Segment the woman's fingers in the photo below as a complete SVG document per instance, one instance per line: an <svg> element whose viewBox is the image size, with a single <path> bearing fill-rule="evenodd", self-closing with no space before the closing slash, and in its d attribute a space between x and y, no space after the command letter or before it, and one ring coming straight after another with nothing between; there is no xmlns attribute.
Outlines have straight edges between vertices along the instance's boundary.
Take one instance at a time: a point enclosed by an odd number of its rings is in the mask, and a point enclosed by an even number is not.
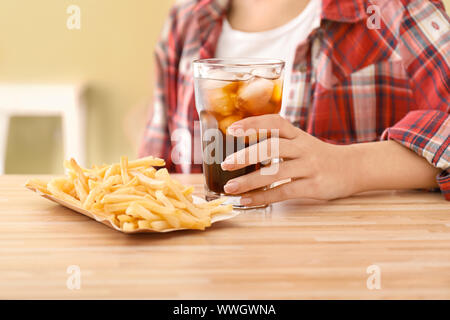
<svg viewBox="0 0 450 320"><path fill-rule="evenodd" d="M278 138L270 138L248 147L228 156L221 164L222 169L226 171L233 171L255 164L272 159L281 158L295 158L300 157L300 153L298 145L293 143L291 140Z"/></svg>
<svg viewBox="0 0 450 320"><path fill-rule="evenodd" d="M236 136L250 136L256 133L261 131L259 130L267 130L267 133L281 137L279 138L293 139L303 132L294 126L287 120L283 118L277 114L267 114L269 115L256 116L247 118L237 121L230 126L227 130L229 134ZM277 130L276 132L272 132L271 130Z"/></svg>
<svg viewBox="0 0 450 320"><path fill-rule="evenodd" d="M306 166L302 166L302 161L299 159L295 160L292 160L279 163L273 163L269 166L237 178L228 181L224 188L225 192L229 194L238 194L261 188L269 185L273 183L291 178L302 178L306 176L308 172L308 168Z"/></svg>
<svg viewBox="0 0 450 320"><path fill-rule="evenodd" d="M294 198L314 198L315 180L307 177L309 169L302 156L308 144L309 135L294 126L289 122L278 115L272 114L246 118L233 123L228 129L229 134L240 137L247 136L254 136L257 132L260 139L264 134L268 134L269 138L239 151L227 157L221 164L223 170L233 171L251 165L277 158L292 159L278 165L275 171L273 165L268 168L264 167L257 171L229 181L224 188L228 194L243 194L240 204L253 206L271 203ZM260 189L278 181L289 179L298 179L265 191Z"/></svg>
<svg viewBox="0 0 450 320"><path fill-rule="evenodd" d="M314 192L315 189L312 185L312 180L308 178L299 179L276 187L265 191L261 190L248 193L242 195L241 200L241 205L251 206L255 206L273 203L296 198L316 198L316 194Z"/></svg>

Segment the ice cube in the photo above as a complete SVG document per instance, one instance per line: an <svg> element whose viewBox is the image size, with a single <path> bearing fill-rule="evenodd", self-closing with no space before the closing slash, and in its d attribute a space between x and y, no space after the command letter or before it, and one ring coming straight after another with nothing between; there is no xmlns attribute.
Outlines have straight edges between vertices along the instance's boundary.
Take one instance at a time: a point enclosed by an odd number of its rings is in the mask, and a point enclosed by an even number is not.
<svg viewBox="0 0 450 320"><path fill-rule="evenodd" d="M254 69L251 71L251 75L255 77L263 78L272 80L277 79L280 77L280 74L278 73L276 68L257 68L259 69Z"/></svg>
<svg viewBox="0 0 450 320"><path fill-rule="evenodd" d="M233 123L242 119L242 116L238 115L232 115L222 119L219 123L219 128L225 135L229 126Z"/></svg>
<svg viewBox="0 0 450 320"><path fill-rule="evenodd" d="M206 104L205 106L207 110L212 111L221 115L222 116L229 116L234 112L237 105L237 92L239 88L241 82L233 81L224 81L208 80L203 88L205 97Z"/></svg>
<svg viewBox="0 0 450 320"><path fill-rule="evenodd" d="M237 72L239 73L234 73L234 80L239 81L250 81L255 77L250 73L252 72Z"/></svg>
<svg viewBox="0 0 450 320"><path fill-rule="evenodd" d="M263 78L256 78L255 80L251 81L241 87L238 92L239 107L244 109L248 112L253 115L260 115L264 114L269 113L268 106L270 107L270 101L272 97L274 88L274 82Z"/></svg>
<svg viewBox="0 0 450 320"><path fill-rule="evenodd" d="M215 70L212 70L208 73L207 78L210 79L214 80L231 81L235 80L236 76L234 72L227 71L226 69L219 69Z"/></svg>
<svg viewBox="0 0 450 320"><path fill-rule="evenodd" d="M202 90L206 90L219 89L224 87L228 83L227 81L219 80L205 79L200 80L202 81Z"/></svg>
<svg viewBox="0 0 450 320"><path fill-rule="evenodd" d="M226 90L226 87L220 87L222 88L207 90L206 93L206 109L210 111L216 112L222 116L228 116L232 114L235 108L237 101L237 94L233 92Z"/></svg>
<svg viewBox="0 0 450 320"><path fill-rule="evenodd" d="M271 101L277 104L281 103L282 95L283 84L281 80L276 80L274 83L274 87L271 99Z"/></svg>

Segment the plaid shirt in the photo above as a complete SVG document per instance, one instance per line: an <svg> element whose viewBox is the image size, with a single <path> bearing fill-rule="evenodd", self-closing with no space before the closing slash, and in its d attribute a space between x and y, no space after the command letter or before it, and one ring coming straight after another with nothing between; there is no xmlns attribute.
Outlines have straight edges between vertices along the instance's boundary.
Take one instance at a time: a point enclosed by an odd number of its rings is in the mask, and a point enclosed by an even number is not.
<svg viewBox="0 0 450 320"><path fill-rule="evenodd" d="M367 142L383 139L393 139L427 159L432 165L443 170L437 178L440 188L446 199L450 200L450 152L449 148L450 122L450 21L440 0L323 0L321 20L306 40L297 46L290 83L290 91L281 115L305 131L328 142L343 144ZM216 46L221 33L222 23L227 11L229 0L181 0L173 8L156 49L157 80L153 107L140 150L142 156L150 154L166 159L170 170L177 172L201 172L201 165L195 164L182 166L173 164L174 146L170 136L178 129L189 130L192 136L200 137L194 124L198 119L194 98L192 64L193 59L214 57ZM379 10L379 28L368 28L376 22L372 5L376 5ZM198 157L199 150L192 145L190 155Z"/></svg>

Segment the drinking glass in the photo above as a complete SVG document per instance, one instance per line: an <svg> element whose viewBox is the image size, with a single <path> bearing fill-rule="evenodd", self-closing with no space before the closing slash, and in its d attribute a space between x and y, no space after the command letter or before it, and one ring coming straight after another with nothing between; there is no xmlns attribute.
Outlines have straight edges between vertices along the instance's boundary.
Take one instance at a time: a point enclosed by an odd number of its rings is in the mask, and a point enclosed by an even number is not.
<svg viewBox="0 0 450 320"><path fill-rule="evenodd" d="M248 58L231 59L202 59L193 61L196 108L199 115L202 140L203 162L203 171L205 178L205 188L206 200L210 201L225 195L236 209L245 209L256 208L240 205L240 196L226 194L224 190L225 184L232 179L252 172L261 168L261 162L235 171L222 171L221 164L226 157L231 154L261 140L257 133L253 136L237 137L227 134L227 128L236 121L249 117L267 114L276 114L280 112L282 100L284 64L283 60Z"/></svg>

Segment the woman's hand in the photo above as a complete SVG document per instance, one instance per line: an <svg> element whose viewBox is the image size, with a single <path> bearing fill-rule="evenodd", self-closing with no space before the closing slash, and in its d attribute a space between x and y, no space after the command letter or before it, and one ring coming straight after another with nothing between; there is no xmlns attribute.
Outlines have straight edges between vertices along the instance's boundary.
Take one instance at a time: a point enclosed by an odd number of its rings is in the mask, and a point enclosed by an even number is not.
<svg viewBox="0 0 450 320"><path fill-rule="evenodd" d="M264 115L244 119L236 122L228 128L228 133L237 136L242 136L249 129L262 130L279 130L277 138L272 134L270 138L241 150L227 157L221 165L223 170L233 171L247 166L274 158L282 158L284 162L272 163L270 168L264 168L243 176L230 180L225 186L225 192L229 194L242 194L241 205L261 205L296 198L331 199L349 196L356 191L352 165L352 159L349 155L348 147L326 143L293 126L290 122L277 115ZM285 179L291 179L291 181L271 189L261 191L261 188Z"/></svg>
<svg viewBox="0 0 450 320"><path fill-rule="evenodd" d="M345 145L335 145L324 142L295 127L291 123L277 115L265 115L243 119L236 122L228 128L228 132L238 137L250 129L279 130L278 137L272 137L237 152L226 158L222 165L223 170L234 170L274 158L283 158L283 162L271 166L231 180L225 186L225 192L232 194L242 194L241 205L261 205L296 198L305 198L325 200L346 197L359 192L374 190L434 188L438 186L435 177L443 171L434 167L424 158L395 141L383 141ZM273 183L290 178L290 182L265 191L260 189Z"/></svg>

